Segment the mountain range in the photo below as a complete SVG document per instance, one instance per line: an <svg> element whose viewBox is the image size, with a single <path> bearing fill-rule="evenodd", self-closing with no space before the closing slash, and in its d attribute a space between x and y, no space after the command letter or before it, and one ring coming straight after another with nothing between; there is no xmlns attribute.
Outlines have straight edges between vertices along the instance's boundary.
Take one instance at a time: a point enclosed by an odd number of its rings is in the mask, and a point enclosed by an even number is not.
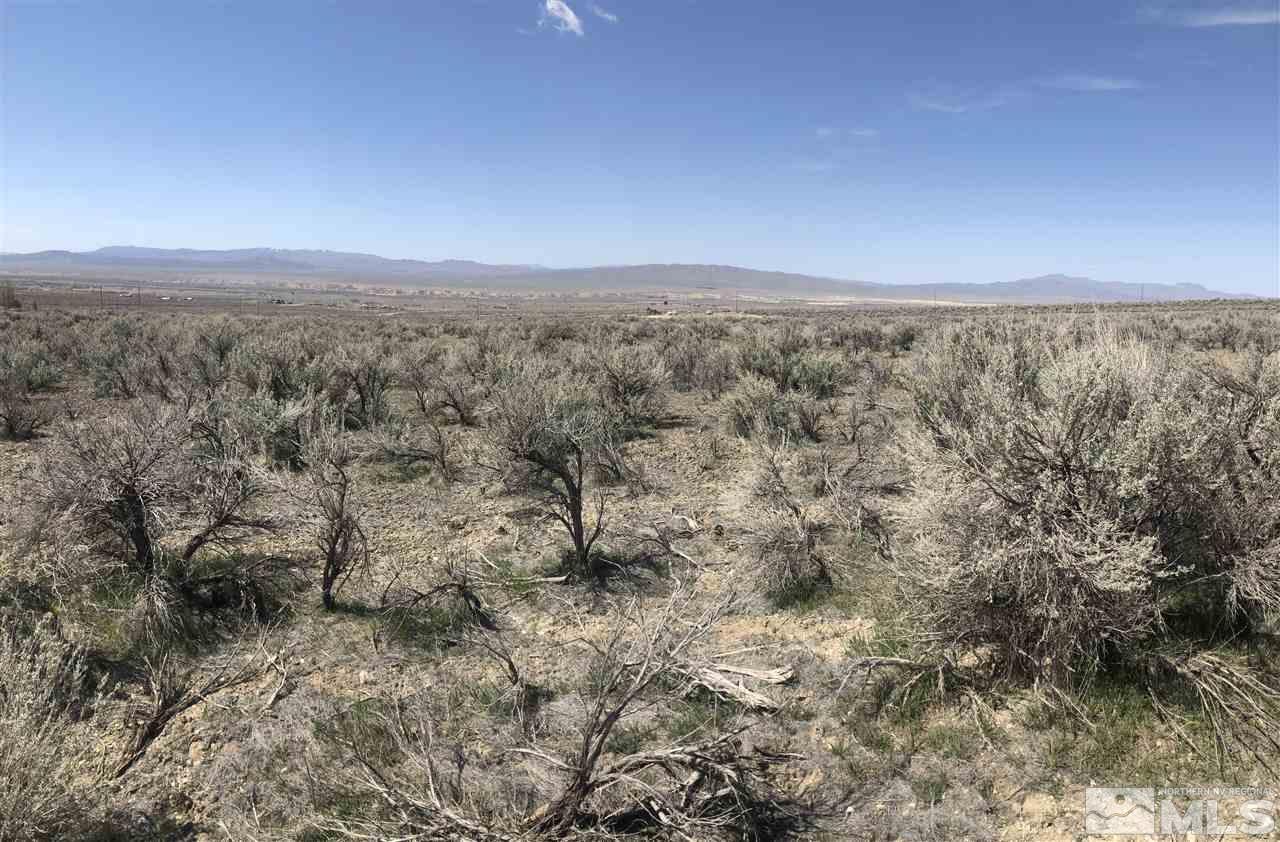
<svg viewBox="0 0 1280 842"><path fill-rule="evenodd" d="M1048 303L1180 300L1249 297L1210 290L1198 284L1141 284L1102 281L1059 274L988 283L887 284L708 264L653 264L556 269L535 265L502 265L460 260L424 261L339 251L256 248L226 250L164 249L113 245L88 252L52 251L0 254L0 269L15 272L85 276L141 275L169 280L240 281L245 279L316 280L418 287L444 286L520 290L587 290L621 292L666 291L680 294L713 290L801 298L848 298L877 300L1012 303Z"/></svg>

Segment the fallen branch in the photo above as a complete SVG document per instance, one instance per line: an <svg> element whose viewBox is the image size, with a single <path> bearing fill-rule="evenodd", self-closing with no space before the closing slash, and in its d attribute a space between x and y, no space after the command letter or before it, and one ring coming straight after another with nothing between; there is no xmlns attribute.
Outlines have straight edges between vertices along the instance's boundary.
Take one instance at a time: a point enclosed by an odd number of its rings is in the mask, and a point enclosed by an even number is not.
<svg viewBox="0 0 1280 842"><path fill-rule="evenodd" d="M793 676L793 670L788 667L763 670L718 663L700 665L684 665L679 668L694 685L702 687L718 696L734 701L751 710L769 712L776 710L781 706L766 695L746 687L741 682L732 680L729 675L746 677L776 685L789 681Z"/></svg>
<svg viewBox="0 0 1280 842"><path fill-rule="evenodd" d="M733 827L756 828L768 822L771 816L786 815L785 807L764 782L766 773L771 767L804 758L796 754L776 754L755 750L743 752L739 739L742 728L696 745L675 745L656 750L637 752L622 758L604 769L597 780L597 789L605 789L617 784L636 784L647 769L657 771L672 783L666 792L653 785L642 785L639 790L644 794L634 804L601 817L600 824L606 828L633 829L646 825L658 825L688 839L704 838L712 832Z"/></svg>
<svg viewBox="0 0 1280 842"><path fill-rule="evenodd" d="M794 670L789 667L783 667L763 670L719 663L714 663L710 667L719 672L740 675L775 685L788 683L794 676Z"/></svg>

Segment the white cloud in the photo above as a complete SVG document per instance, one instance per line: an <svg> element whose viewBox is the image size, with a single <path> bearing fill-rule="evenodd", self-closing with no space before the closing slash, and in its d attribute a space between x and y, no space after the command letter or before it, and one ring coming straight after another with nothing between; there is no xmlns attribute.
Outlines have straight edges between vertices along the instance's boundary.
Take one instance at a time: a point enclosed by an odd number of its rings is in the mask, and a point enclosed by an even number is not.
<svg viewBox="0 0 1280 842"><path fill-rule="evenodd" d="M1280 10L1274 6L1241 6L1221 7L1214 9L1188 9L1160 5L1148 7L1142 10L1142 17L1148 21L1170 25L1195 28L1238 26L1276 25L1280 23Z"/></svg>
<svg viewBox="0 0 1280 842"><path fill-rule="evenodd" d="M819 127L815 133L818 138L824 139L832 137L836 134L836 130L829 127Z"/></svg>
<svg viewBox="0 0 1280 842"><path fill-rule="evenodd" d="M598 17L610 23L616 23L620 20L617 15L608 11L596 4L592 4L589 9Z"/></svg>
<svg viewBox="0 0 1280 842"><path fill-rule="evenodd" d="M870 138L877 137L879 134L878 130L869 128L854 128L849 130L849 134L852 136L862 138Z"/></svg>
<svg viewBox="0 0 1280 842"><path fill-rule="evenodd" d="M1143 87L1142 83L1134 79L1082 74L1064 74L1044 80L1042 84L1057 89L1085 92L1107 92L1137 90Z"/></svg>
<svg viewBox="0 0 1280 842"><path fill-rule="evenodd" d="M571 32L580 37L584 35L584 30L580 19L564 0L544 0L544 13L540 25L549 23L561 32Z"/></svg>

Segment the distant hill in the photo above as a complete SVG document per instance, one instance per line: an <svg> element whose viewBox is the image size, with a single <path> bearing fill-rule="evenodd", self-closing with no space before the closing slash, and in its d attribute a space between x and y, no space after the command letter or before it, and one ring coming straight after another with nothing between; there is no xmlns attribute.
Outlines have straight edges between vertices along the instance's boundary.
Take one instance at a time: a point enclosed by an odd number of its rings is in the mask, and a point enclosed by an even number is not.
<svg viewBox="0 0 1280 842"><path fill-rule="evenodd" d="M943 299L972 296L979 289L984 300L1033 303L1108 302L1139 301L1171 301L1216 298L1243 298L1250 297L1210 290L1201 285L1188 283L1170 284L1141 284L1099 281L1089 278L1052 274L1032 278L976 285L970 284L948 283L913 285L906 287L918 291L921 297L936 297Z"/></svg>
<svg viewBox="0 0 1280 842"><path fill-rule="evenodd" d="M410 277L487 278L538 272L542 267L527 265L494 265L462 260L426 261L386 258L371 254L318 250L293 250L266 248L221 250L163 249L129 246L109 246L89 252L47 251L25 254L0 254L0 266L40 266L47 267L164 269L175 270L227 270L305 274L365 274L375 277L406 276Z"/></svg>
<svg viewBox="0 0 1280 842"><path fill-rule="evenodd" d="M543 270L537 273L505 279L522 285L582 289L635 289L684 291L711 290L749 290L785 296L822 294L840 296L868 294L890 287L881 284L773 271L766 271L723 265L699 264L647 264Z"/></svg>
<svg viewBox="0 0 1280 842"><path fill-rule="evenodd" d="M462 260L425 261L337 251L258 248L226 250L165 249L113 245L90 252L48 251L25 254L0 254L0 269L50 274L146 276L174 280L197 276L203 281L258 279L320 279L408 286L473 286L482 288L676 292L735 291L796 298L848 298L893 301L938 301L974 303L1045 303L1155 301L1249 297L1213 291L1197 284L1139 284L1101 281L1058 274L989 283L886 284L708 264L654 264L553 269L532 265L498 265Z"/></svg>

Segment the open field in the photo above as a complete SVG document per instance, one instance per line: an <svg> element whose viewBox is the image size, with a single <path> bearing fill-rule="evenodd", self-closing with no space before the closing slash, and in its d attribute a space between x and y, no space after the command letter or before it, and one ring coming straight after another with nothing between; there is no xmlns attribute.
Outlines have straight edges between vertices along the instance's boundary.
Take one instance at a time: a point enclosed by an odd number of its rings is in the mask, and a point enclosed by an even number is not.
<svg viewBox="0 0 1280 842"><path fill-rule="evenodd" d="M869 298L790 297L756 291L625 290L520 290L478 288L473 286L410 288L367 282L320 283L311 278L283 284L278 278L219 279L206 283L158 282L149 277L41 275L0 273L0 285L13 289L15 297L27 306L84 308L106 312L152 311L173 312L219 312L260 315L368 314L385 317L416 316L435 317L448 316L481 318L508 315L580 313L728 313L816 306L886 309L920 306L958 306L945 301L909 302Z"/></svg>
<svg viewBox="0 0 1280 842"><path fill-rule="evenodd" d="M608 840L1074 840L1084 838L1085 786L1280 786L1280 302L1257 300L1091 307L803 306L783 299L723 302L604 296L379 295L366 290L146 288L82 288L22 279L0 326L0 614L0 840Z"/></svg>

